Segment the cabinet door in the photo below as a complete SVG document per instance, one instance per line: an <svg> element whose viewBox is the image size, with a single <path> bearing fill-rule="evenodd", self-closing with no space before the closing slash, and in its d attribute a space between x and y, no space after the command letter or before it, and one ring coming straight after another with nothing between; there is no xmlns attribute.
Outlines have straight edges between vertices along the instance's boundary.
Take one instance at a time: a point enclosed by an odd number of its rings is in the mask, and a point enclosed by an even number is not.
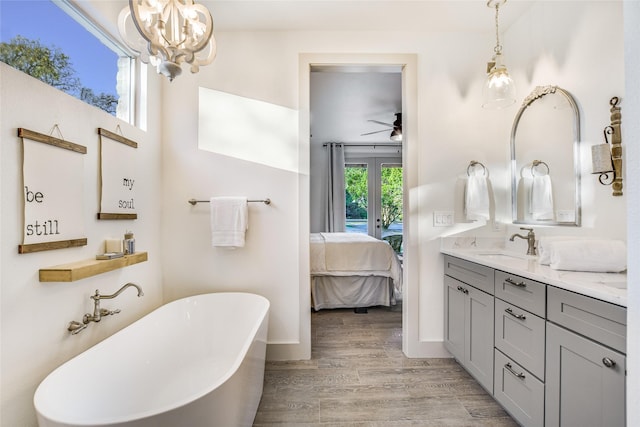
<svg viewBox="0 0 640 427"><path fill-rule="evenodd" d="M469 286L450 277L444 276L445 292L445 299L444 344L448 351L462 364L464 364L465 352L464 353L465 343L465 305L466 295L462 286L468 287Z"/></svg>
<svg viewBox="0 0 640 427"><path fill-rule="evenodd" d="M625 380L626 360L625 356L617 352L551 323L547 321L547 347L546 406L545 427L571 427L594 426L621 427L625 425Z"/></svg>
<svg viewBox="0 0 640 427"><path fill-rule="evenodd" d="M468 285L467 301L466 314L467 314L466 327L466 335L467 339L465 349L465 361L467 370L491 393L493 393L494 343L494 297Z"/></svg>

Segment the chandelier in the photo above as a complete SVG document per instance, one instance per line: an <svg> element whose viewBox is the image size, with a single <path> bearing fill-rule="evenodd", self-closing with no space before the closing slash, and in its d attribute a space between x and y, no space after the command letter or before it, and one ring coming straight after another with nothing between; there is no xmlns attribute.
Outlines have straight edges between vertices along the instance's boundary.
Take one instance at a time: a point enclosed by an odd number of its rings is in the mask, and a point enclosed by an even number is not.
<svg viewBox="0 0 640 427"><path fill-rule="evenodd" d="M121 34L126 44L139 55L142 62L151 64L157 67L158 73L165 75L171 81L182 72L181 64L186 62L191 65L190 69L192 73L198 73L200 65L208 65L214 60L216 53L216 46L213 34L213 18L206 7L196 3L192 0L129 0L129 6L124 8L120 13L118 25Z"/></svg>
<svg viewBox="0 0 640 427"><path fill-rule="evenodd" d="M488 0L487 6L495 9L495 19L496 45L494 48L494 55L491 61L487 65L487 79L483 88L483 100L482 107L490 109L500 109L511 105L516 102L515 91L515 85L507 70L506 66L502 62L502 48L499 37L499 9L501 5L505 4L507 0Z"/></svg>

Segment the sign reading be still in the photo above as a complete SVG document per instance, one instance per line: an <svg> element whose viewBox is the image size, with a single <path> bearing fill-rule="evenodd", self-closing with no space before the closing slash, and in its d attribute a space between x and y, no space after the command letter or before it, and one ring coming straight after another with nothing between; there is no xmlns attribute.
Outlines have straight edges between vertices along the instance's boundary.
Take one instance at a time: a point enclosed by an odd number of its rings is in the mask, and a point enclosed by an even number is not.
<svg viewBox="0 0 640 427"><path fill-rule="evenodd" d="M52 137L23 129L19 129L19 134L23 139L23 184L24 216L23 245L18 248L21 253L60 248L85 244L84 233L84 193L83 188L85 147Z"/></svg>

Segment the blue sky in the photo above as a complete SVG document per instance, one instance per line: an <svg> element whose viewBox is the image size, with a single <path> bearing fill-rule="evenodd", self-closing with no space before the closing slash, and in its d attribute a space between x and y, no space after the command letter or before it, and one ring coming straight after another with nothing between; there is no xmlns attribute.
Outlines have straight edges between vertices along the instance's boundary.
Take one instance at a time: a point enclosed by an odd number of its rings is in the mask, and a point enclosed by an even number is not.
<svg viewBox="0 0 640 427"><path fill-rule="evenodd" d="M93 89L95 93L105 92L115 94L117 63L118 56L103 44L61 9L49 0L0 0L0 41L7 42L17 35L31 39L40 40L41 44L48 46L54 45L62 50L68 56L81 81L83 86Z"/></svg>

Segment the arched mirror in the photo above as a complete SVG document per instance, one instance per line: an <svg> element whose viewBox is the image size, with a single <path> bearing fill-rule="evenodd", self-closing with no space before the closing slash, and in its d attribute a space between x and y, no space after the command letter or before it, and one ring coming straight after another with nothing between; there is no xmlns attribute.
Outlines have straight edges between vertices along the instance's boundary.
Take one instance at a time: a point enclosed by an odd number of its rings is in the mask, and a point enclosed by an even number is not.
<svg viewBox="0 0 640 427"><path fill-rule="evenodd" d="M580 158L579 154L580 126L579 112L573 96L565 90L556 86L537 86L523 102L514 120L511 135L512 202L513 222L517 224L552 225L566 225L579 226L581 222L580 177Z"/></svg>

